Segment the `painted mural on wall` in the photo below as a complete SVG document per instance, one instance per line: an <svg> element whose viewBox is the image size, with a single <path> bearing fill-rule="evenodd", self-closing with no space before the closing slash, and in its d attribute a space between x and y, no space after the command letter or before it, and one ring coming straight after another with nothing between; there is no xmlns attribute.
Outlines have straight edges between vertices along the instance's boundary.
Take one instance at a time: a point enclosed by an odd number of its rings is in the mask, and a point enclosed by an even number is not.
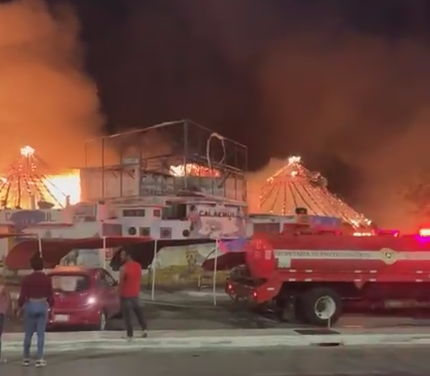
<svg viewBox="0 0 430 376"><path fill-rule="evenodd" d="M152 282L152 273L155 268L155 279L156 287L167 287L171 288L180 287L197 288L199 279L200 279L204 287L212 286L213 278L213 272L207 272L203 271L201 266L206 259L210 259L221 255L220 251L216 252L214 243L207 243L203 244L198 244L183 246L175 246L162 248L158 253L149 270L144 272L143 281L149 287ZM217 284L223 285L227 276L227 272L223 271L218 271L216 275Z"/></svg>
<svg viewBox="0 0 430 376"><path fill-rule="evenodd" d="M204 271L201 267L204 261L221 255L220 250L216 251L215 242L208 241L208 243L166 247L159 251L152 265L144 275L144 282L150 287L152 279L152 274L155 268L155 286L172 288L179 287L197 288L200 280L202 287L210 287L213 282L214 275L212 271ZM201 203L192 206L189 214L190 226L190 238L205 239L237 238L246 236L246 221L241 208L237 206L230 206L221 204L213 205ZM223 286L228 273L224 271L216 271L216 283Z"/></svg>

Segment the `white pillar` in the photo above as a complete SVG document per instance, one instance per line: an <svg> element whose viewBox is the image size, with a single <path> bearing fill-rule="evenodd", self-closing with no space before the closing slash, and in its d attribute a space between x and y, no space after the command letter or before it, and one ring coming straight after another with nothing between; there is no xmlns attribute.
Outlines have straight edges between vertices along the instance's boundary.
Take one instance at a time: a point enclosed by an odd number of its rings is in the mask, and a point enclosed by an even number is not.
<svg viewBox="0 0 430 376"><path fill-rule="evenodd" d="M43 260L42 239L41 237L40 234L37 235L38 243L38 248L41 259L42 258Z"/></svg>
<svg viewBox="0 0 430 376"><path fill-rule="evenodd" d="M101 265L105 270L106 268L106 251L107 241L106 236L104 236L102 237L103 241L103 248L100 252L100 249L99 251L101 254Z"/></svg>
<svg viewBox="0 0 430 376"><path fill-rule="evenodd" d="M153 259L151 267L152 278L151 285L151 300L154 301L155 299L155 292L156 270L157 246L157 240L155 240L154 243L154 250Z"/></svg>
<svg viewBox="0 0 430 376"><path fill-rule="evenodd" d="M217 304L216 284L217 280L217 267L218 255L219 243L219 239L216 239L215 248L214 260L213 279L213 305L216 306Z"/></svg>

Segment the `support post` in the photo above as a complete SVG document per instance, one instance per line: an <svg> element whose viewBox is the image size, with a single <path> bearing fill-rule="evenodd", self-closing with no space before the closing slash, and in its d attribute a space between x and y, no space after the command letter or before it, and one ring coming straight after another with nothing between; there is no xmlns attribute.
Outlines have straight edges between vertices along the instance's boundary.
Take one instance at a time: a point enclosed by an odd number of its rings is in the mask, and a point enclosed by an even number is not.
<svg viewBox="0 0 430 376"><path fill-rule="evenodd" d="M88 141L86 141L84 145L86 146L84 146L85 160L85 167L88 168Z"/></svg>
<svg viewBox="0 0 430 376"><path fill-rule="evenodd" d="M189 125L188 120L184 120L183 127L183 138L184 136L183 143L183 156L184 174L183 178L184 180L184 184L183 188L187 189L189 188L188 183L188 173L189 153L189 139L188 141L189 133L188 135L189 129Z"/></svg>
<svg viewBox="0 0 430 376"><path fill-rule="evenodd" d="M213 278L213 305L216 306L217 304L216 286L217 278L217 266L218 256L219 244L219 240L217 237L215 245L214 261Z"/></svg>
<svg viewBox="0 0 430 376"><path fill-rule="evenodd" d="M37 235L38 239L38 246L39 254L43 261L43 252L42 239L40 235L40 234Z"/></svg>
<svg viewBox="0 0 430 376"><path fill-rule="evenodd" d="M104 269L106 269L106 263L107 245L107 241L106 236L103 236L103 246L102 253L101 258L102 256L101 264Z"/></svg>
<svg viewBox="0 0 430 376"><path fill-rule="evenodd" d="M156 265L157 247L157 240L155 240L154 243L154 250L153 259L151 267L152 276L151 287L151 300L154 301L155 299L155 284L156 278L155 280L156 274Z"/></svg>
<svg viewBox="0 0 430 376"><path fill-rule="evenodd" d="M101 179L102 181L101 194L103 201L105 198L105 137L103 137L101 141L102 142L101 147L101 159L102 157L101 164Z"/></svg>

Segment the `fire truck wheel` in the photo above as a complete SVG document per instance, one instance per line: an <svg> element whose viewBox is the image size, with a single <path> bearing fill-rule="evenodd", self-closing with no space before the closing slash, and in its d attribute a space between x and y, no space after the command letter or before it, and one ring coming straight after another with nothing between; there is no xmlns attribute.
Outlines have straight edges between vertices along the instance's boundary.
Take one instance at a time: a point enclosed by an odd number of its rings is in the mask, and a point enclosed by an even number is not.
<svg viewBox="0 0 430 376"><path fill-rule="evenodd" d="M341 298L337 292L329 288L323 287L312 289L304 293L301 297L301 307L303 311L304 317L308 323L318 326L325 326L334 324L339 318L342 312L342 302Z"/></svg>
<svg viewBox="0 0 430 376"><path fill-rule="evenodd" d="M301 318L303 315L300 308L300 304L297 304L295 298L291 298L289 299L281 300L277 301L276 309L276 313L279 320L283 322L293 323L302 321Z"/></svg>

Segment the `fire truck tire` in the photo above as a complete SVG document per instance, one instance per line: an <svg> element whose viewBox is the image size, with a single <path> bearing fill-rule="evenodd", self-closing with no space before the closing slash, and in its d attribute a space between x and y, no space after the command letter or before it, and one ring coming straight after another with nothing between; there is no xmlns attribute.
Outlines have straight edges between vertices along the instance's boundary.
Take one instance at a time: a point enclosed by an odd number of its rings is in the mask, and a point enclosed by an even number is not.
<svg viewBox="0 0 430 376"><path fill-rule="evenodd" d="M342 313L342 301L340 296L337 292L330 288L324 287L317 287L303 293L300 298L300 303L304 318L307 323L317 326L324 326L331 325L337 322Z"/></svg>

